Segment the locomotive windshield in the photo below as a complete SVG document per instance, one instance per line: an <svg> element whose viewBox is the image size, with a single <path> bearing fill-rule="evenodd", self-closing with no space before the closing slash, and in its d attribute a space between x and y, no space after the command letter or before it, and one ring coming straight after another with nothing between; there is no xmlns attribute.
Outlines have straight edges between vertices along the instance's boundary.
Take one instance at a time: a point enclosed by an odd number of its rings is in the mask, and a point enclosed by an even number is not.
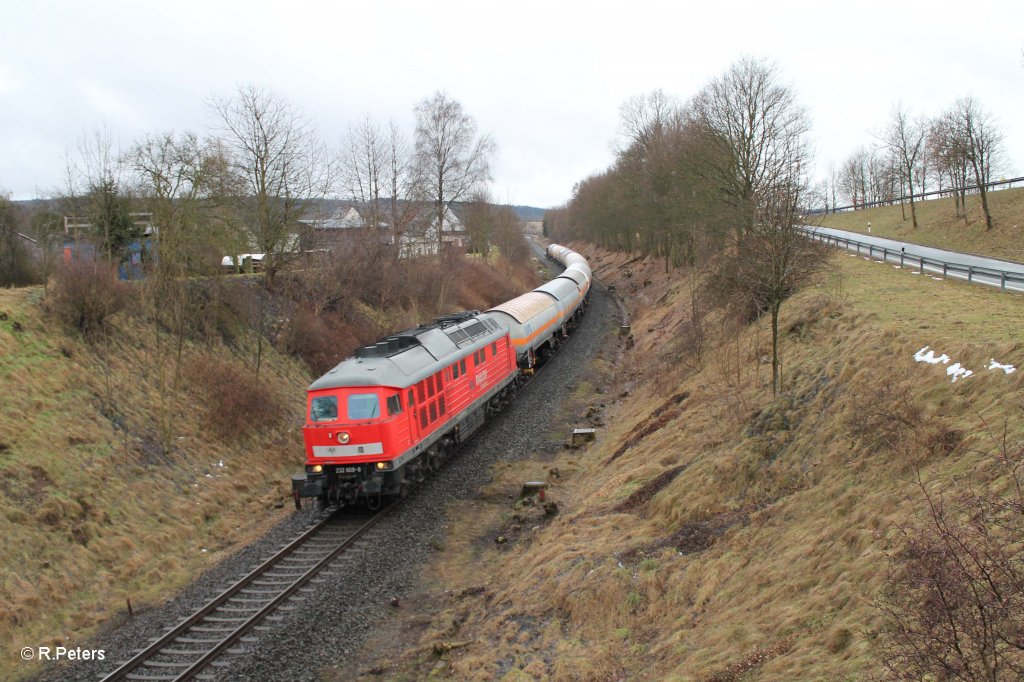
<svg viewBox="0 0 1024 682"><path fill-rule="evenodd" d="M352 394L348 396L348 417L350 421L356 421L376 418L380 416L379 402L377 394L369 393L367 394Z"/></svg>
<svg viewBox="0 0 1024 682"><path fill-rule="evenodd" d="M320 396L312 399L310 410L310 419L315 422L336 420L338 416L338 401L336 396Z"/></svg>

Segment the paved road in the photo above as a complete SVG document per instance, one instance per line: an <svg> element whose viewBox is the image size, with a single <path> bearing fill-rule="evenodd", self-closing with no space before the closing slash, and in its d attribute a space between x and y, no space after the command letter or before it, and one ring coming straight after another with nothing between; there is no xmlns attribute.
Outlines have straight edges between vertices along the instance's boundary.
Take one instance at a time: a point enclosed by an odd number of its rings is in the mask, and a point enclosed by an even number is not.
<svg viewBox="0 0 1024 682"><path fill-rule="evenodd" d="M997 287L1001 287L1002 281L998 271L1009 273L1010 277L1005 283L1006 290L1024 291L1024 263L972 255L912 244L865 234L830 228L807 226L820 236L828 235L871 245L871 250L861 245L859 253L880 259L884 257L888 262L900 264L902 254L904 267L918 269L924 257L924 271L943 275L943 265L929 261L943 261L956 267L947 268L945 275L968 280L968 269L979 268L983 270L969 273L971 280ZM857 251L856 247L850 246L850 251Z"/></svg>

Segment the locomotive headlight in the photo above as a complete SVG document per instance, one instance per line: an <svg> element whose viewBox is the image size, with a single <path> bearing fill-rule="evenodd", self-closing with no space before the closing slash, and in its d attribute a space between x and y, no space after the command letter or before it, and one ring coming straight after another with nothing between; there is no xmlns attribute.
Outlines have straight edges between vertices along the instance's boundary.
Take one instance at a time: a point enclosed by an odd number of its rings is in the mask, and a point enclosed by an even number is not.
<svg viewBox="0 0 1024 682"><path fill-rule="evenodd" d="M346 432L337 432L337 438L338 442L344 444L349 442L350 438L350 434Z"/></svg>
<svg viewBox="0 0 1024 682"><path fill-rule="evenodd" d="M375 467L379 470L384 470L389 468L389 463L387 462L377 462Z"/></svg>
<svg viewBox="0 0 1024 682"><path fill-rule="evenodd" d="M319 464L314 465L307 465L306 468L307 473L320 474L323 470L323 466Z"/></svg>

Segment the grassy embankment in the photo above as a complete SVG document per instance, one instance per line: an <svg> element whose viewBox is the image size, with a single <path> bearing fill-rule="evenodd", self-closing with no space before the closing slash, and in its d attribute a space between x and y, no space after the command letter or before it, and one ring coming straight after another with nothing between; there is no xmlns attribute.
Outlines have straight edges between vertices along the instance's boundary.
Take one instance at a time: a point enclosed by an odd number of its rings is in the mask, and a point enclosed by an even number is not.
<svg viewBox="0 0 1024 682"><path fill-rule="evenodd" d="M0 289L0 548L0 649L11 654L24 646L83 646L98 627L123 619L128 598L136 610L162 602L204 570L241 547L292 510L289 475L302 463L303 394L313 375L304 363L282 352L267 338L263 344L259 383L252 380L258 342L251 328L227 340L186 341L179 369L174 339L138 314L117 313L103 339L88 340L64 329L45 312L41 287L14 290ZM499 258L489 264L467 263L446 309L482 308L536 285L531 270L509 266ZM411 294L409 309L377 311L355 304L379 329L392 330L429 319L430 291ZM35 669L12 654L0 658L0 678L30 674ZM261 303L279 312L288 309L280 300ZM341 329L346 340L366 334ZM287 327L288 319L276 319L277 327Z"/></svg>
<svg viewBox="0 0 1024 682"><path fill-rule="evenodd" d="M581 247L604 282L616 283L631 315L635 344L622 343L595 363L588 384L578 386L556 438L566 438L573 426L600 424L595 444L498 468L493 482L479 497L449 510L450 528L416 595L403 603L384 632L375 634L357 669L335 670L336 680L371 671L393 679L524 680L727 680L864 679L878 672L883 621L872 602L883 590L888 557L900 544L898 529L922 503L916 470L933 490L955 475L992 489L1000 485L988 453L1005 423L1012 443L1024 439L1024 346L1020 338L1024 297L916 275L845 254L832 256L832 270L786 303L782 312L784 392L773 400L770 389L770 335L765 323L735 327L713 317L701 362L684 362L691 284L684 273L663 274L662 263ZM512 503L523 481L546 477L561 512L549 523L537 508ZM914 362L914 353L927 344L975 371L975 375L951 384L942 367ZM986 369L991 358L1022 368L1013 374ZM395 664L395 641L405 646L405 655Z"/></svg>
<svg viewBox="0 0 1024 682"><path fill-rule="evenodd" d="M924 245L1024 262L1024 187L988 193L989 204L995 225L991 231L986 229L979 195L967 196L968 220L955 217L954 199L946 198L915 203L919 226L916 231L911 225L909 204L905 207L906 221L900 206L886 206L824 216L819 222L824 226L866 233L869 221L873 235Z"/></svg>
<svg viewBox="0 0 1024 682"><path fill-rule="evenodd" d="M208 421L219 407L204 402L203 377L190 375L190 368L211 367L247 374L256 352L248 341L236 350L187 345L181 383L173 387L173 346L137 317L119 314L104 342L89 342L63 330L40 309L41 289L0 290L0 533L5 537L0 554L0 577L4 592L0 636L4 651L16 651L23 646L78 646L96 626L121 615L129 598L137 609L160 601L286 512L287 476L300 460L300 395L310 376L303 364L265 347L260 377L271 399L287 407L270 428L255 426L232 436L212 436ZM0 677L11 672L12 656L0 663Z"/></svg>

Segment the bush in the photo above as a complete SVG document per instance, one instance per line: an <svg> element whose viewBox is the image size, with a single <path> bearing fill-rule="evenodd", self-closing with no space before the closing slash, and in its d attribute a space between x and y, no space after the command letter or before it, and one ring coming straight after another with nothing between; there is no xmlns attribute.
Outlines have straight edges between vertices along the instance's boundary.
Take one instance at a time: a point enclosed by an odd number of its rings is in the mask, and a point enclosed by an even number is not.
<svg viewBox="0 0 1024 682"><path fill-rule="evenodd" d="M20 217L13 203L0 193L0 286L24 286L41 282L38 271L24 240L18 233Z"/></svg>
<svg viewBox="0 0 1024 682"><path fill-rule="evenodd" d="M918 480L924 502L915 519L899 528L904 546L890 559L886 595L876 603L888 621L888 636L883 641L883 661L891 679L908 680L939 679L977 680L1024 679L1024 627L1021 616L1024 611L1024 445L1009 446L1005 439L1000 442L992 461L1003 476L1000 486L979 489L959 481L940 493Z"/></svg>
<svg viewBox="0 0 1024 682"><path fill-rule="evenodd" d="M69 328L77 330L87 336L95 336L105 331L110 317L127 307L130 299L128 285L117 280L114 267L96 262L76 262L65 266L56 273L54 287L48 299L48 311Z"/></svg>
<svg viewBox="0 0 1024 682"><path fill-rule="evenodd" d="M283 335L284 350L303 360L315 375L322 374L342 360L352 355L354 349L360 342L350 328L342 324L340 320L332 316L318 316L310 311L303 310L297 312L291 319Z"/></svg>
<svg viewBox="0 0 1024 682"><path fill-rule="evenodd" d="M205 418L206 426L219 437L235 439L246 438L276 426L284 419L286 412L280 397L264 382L258 381L253 373L235 361L224 359L209 355L202 355L186 363L184 374L192 388L198 393L206 411Z"/></svg>

